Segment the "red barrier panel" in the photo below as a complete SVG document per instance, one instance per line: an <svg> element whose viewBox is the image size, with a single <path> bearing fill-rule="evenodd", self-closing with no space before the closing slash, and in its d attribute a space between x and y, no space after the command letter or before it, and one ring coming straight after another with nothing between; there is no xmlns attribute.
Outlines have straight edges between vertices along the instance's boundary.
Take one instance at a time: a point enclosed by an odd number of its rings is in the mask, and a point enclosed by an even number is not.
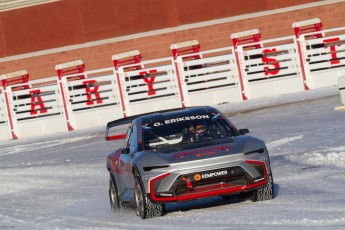
<svg viewBox="0 0 345 230"><path fill-rule="evenodd" d="M61 80L64 75L76 74L78 75L74 78L69 78L70 81L78 79L83 79L86 77L83 75L84 69L85 71L85 66L82 60L76 60L78 61L74 61L66 63L56 65L55 69L56 69L58 75L61 93L63 96L64 109L64 113L66 117L67 127L68 125L68 131L72 131L76 129L71 125L70 116L71 116L70 112L67 107L66 102L68 100L68 96L67 93L68 89L64 88L64 85Z"/></svg>
<svg viewBox="0 0 345 230"><path fill-rule="evenodd" d="M261 35L258 29L252 29L254 30L249 30L231 34L231 38L235 49L235 53L236 61L238 69L239 71L241 68L241 63L238 55L237 48L240 45L244 45L242 46L246 49L250 49L261 48L261 45L257 43L259 42L260 42ZM248 99L248 97L245 92L245 87L243 81L243 76L240 70L239 72L239 76L241 89L242 97L243 101ZM250 44L250 45L246 46L245 44ZM251 44L252 43L256 43L257 44Z"/></svg>
<svg viewBox="0 0 345 230"><path fill-rule="evenodd" d="M178 68L178 66L176 62L177 57L183 55L196 53L200 52L200 45L198 41L197 40L193 40L191 41L184 42L173 44L171 45L170 49L172 50L173 58L175 62L175 68L178 80L179 93L181 101L182 107L186 107L185 97L184 93L182 89L182 84L183 80ZM190 55L186 58L191 59L199 59L201 55L198 54L194 55Z"/></svg>
<svg viewBox="0 0 345 230"><path fill-rule="evenodd" d="M307 81L305 67L302 56L302 52L300 42L300 35L305 34L309 34L306 39L319 38L323 37L323 34L319 31L321 31L323 26L320 19L319 18L315 18L313 19L305 20L303 21L295 22L292 24L297 42L298 48L298 52L299 54L301 67L305 90L309 90L310 88L307 83Z"/></svg>
<svg viewBox="0 0 345 230"><path fill-rule="evenodd" d="M120 67L128 65L131 66L123 69L126 73L126 71L135 70L141 69L142 67L141 63L142 57L139 51L137 50L133 50L135 51L131 51L114 55L112 56L113 64L115 68L118 85L119 93L120 93L121 103L124 118L125 117L127 117L127 113L126 104L124 100L124 98L121 85L123 86L124 85L123 81L121 84L121 79L118 72L119 67Z"/></svg>
<svg viewBox="0 0 345 230"><path fill-rule="evenodd" d="M2 75L1 76L2 87L2 91L4 95L5 102L7 109L8 118L10 126L11 131L12 139L16 139L18 138L18 134L16 134L15 130L13 116L14 118L14 111L10 108L13 108L13 104L12 106L8 97L7 90L8 85L9 86L14 85L16 86L11 89L13 90L28 89L30 88L28 83L29 79L29 75L27 71L26 70L22 70L20 71L14 72Z"/></svg>

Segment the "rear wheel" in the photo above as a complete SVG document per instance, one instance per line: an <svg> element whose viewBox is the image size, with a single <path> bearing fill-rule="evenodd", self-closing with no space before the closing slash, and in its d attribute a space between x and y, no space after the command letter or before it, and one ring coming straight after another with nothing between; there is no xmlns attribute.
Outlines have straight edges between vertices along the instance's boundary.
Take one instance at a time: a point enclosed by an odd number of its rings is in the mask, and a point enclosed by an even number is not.
<svg viewBox="0 0 345 230"><path fill-rule="evenodd" d="M274 189L273 179L272 175L268 175L268 180L267 184L263 187L252 192L251 197L251 199L253 202L260 201L270 200L273 199Z"/></svg>
<svg viewBox="0 0 345 230"><path fill-rule="evenodd" d="M120 200L118 195L118 191L116 185L116 184L113 179L111 175L110 177L109 182L109 195L111 210L112 212L116 212L120 210Z"/></svg>
<svg viewBox="0 0 345 230"><path fill-rule="evenodd" d="M136 214L142 218L142 219L151 218L157 217L162 215L163 211L163 207L161 204L153 203L147 196L143 189L140 179L137 177L135 177L134 193L135 197L136 210Z"/></svg>

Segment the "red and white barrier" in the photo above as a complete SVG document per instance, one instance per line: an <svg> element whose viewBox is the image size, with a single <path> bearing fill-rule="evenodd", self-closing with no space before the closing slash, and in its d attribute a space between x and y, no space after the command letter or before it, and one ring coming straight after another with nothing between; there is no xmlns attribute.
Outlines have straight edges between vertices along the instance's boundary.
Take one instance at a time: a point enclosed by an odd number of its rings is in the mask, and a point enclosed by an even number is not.
<svg viewBox="0 0 345 230"><path fill-rule="evenodd" d="M193 41L189 41L173 44L170 47L170 48L172 52L173 58L175 62L175 69L177 76L177 80L179 91L180 98L182 107L186 107L186 90L183 84L184 80L184 78L180 73L179 67L177 62L176 61L178 56L190 54L184 58L182 58L183 61L188 60L193 60L201 58L200 54L198 54L200 51L200 45L198 41L196 40L191 40Z"/></svg>
<svg viewBox="0 0 345 230"><path fill-rule="evenodd" d="M255 43L240 45L237 48L238 59L240 64L240 70L245 91L245 95L249 98L256 98L268 96L284 94L296 92L304 90L301 69L300 71L299 57L297 51L297 47L293 36L276 39L265 40ZM249 45L257 48L253 49L246 49ZM284 45L274 45L282 43Z"/></svg>
<svg viewBox="0 0 345 230"><path fill-rule="evenodd" d="M4 95L2 92L2 90L0 90L0 140L7 140L12 138L11 133L11 129L9 123L6 106L5 101Z"/></svg>
<svg viewBox="0 0 345 230"><path fill-rule="evenodd" d="M30 87L28 83L29 79L29 75L27 71L25 70L20 70L22 71L18 71L2 75L1 74L2 91L6 108L6 113L8 116L8 123L12 139L17 139L19 135L18 134L18 126L15 119L15 115L14 108L12 103L12 99L9 97L8 92L12 90L16 90L27 89ZM12 89L8 87L12 86L10 85L15 85Z"/></svg>
<svg viewBox="0 0 345 230"><path fill-rule="evenodd" d="M56 77L48 78L10 85L3 84L6 88L5 95L6 93L8 108L7 108L9 112L10 110L12 127L13 139L20 138L38 136L59 132L67 131L66 123L62 108L63 108L63 104Z"/></svg>
<svg viewBox="0 0 345 230"><path fill-rule="evenodd" d="M121 89L127 116L145 113L155 111L181 107L182 106L177 85L177 78L175 74L175 70L172 58L165 58L141 62L142 69L127 70L138 64L127 65L120 67L117 72L119 76Z"/></svg>
<svg viewBox="0 0 345 230"><path fill-rule="evenodd" d="M301 35L300 37L301 55L305 72L307 84L313 89L322 87L326 86L337 85L338 83L338 78L345 75L345 27L335 29L325 30L323 32L325 36L320 38L308 39L309 34Z"/></svg>
<svg viewBox="0 0 345 230"><path fill-rule="evenodd" d="M69 98L67 84L63 84L63 79L62 81L63 76L68 75L75 75L72 77L68 79L71 81L85 78L84 74L85 66L82 60L78 60L76 61L75 61L59 64L55 66L57 73L59 81L60 89L63 99L63 107L67 125L69 131L73 131L75 128L75 122L72 116L73 111L72 110L70 106L68 107Z"/></svg>
<svg viewBox="0 0 345 230"><path fill-rule="evenodd" d="M258 48L262 47L260 41L261 35L258 29L252 29L254 30L250 30L234 33L231 34L231 37L235 51L235 53L236 63L239 70L243 69L243 62L241 62L241 60L239 56L238 48L241 44L242 46L241 50L247 49L246 50ZM246 84L245 80L245 76L242 76L242 71L239 71L239 77L240 85L241 89L242 99L245 100L249 99L250 96L246 94L249 92L248 84ZM246 45L246 44L250 44L251 45Z"/></svg>
<svg viewBox="0 0 345 230"><path fill-rule="evenodd" d="M80 79L80 73L62 76L60 81L65 93L65 102L66 108L69 114L70 124L73 128L78 129L93 127L103 125L112 120L122 118L123 116L120 97L119 95L118 86L115 76L114 68L107 68L98 70L83 72Z"/></svg>
<svg viewBox="0 0 345 230"><path fill-rule="evenodd" d="M181 80L182 90L185 97L185 106L217 105L218 104L229 103L238 101L242 101L241 92L235 61L234 51L232 47L228 48L218 49L179 56L177 57L176 62L179 76ZM192 58L196 56L199 58Z"/></svg>
<svg viewBox="0 0 345 230"><path fill-rule="evenodd" d="M298 48L298 52L300 60L301 68L303 79L304 86L305 90L309 90L310 88L309 84L311 84L311 83L307 81L305 62L303 60L303 51L300 42L300 36L303 34L309 34L304 38L306 39L310 39L319 38L324 36L322 32L321 31L323 26L321 20L318 18L313 18L315 19L310 19L293 23L292 26L294 30L296 41Z"/></svg>
<svg viewBox="0 0 345 230"><path fill-rule="evenodd" d="M248 99L290 93L337 84L339 76L345 76L345 27L334 29L322 30L321 19L312 19L293 23L295 36L291 36L267 40L261 40L260 30L254 29L230 35L234 46L200 52L200 43L196 40L171 44L172 57L146 61L142 61L141 53L137 50L111 56L114 67L90 71L85 71L85 64L80 60L56 65L57 77L30 81L28 72L24 70L1 76L2 87L0 93L0 140L43 135L63 131L67 131L103 125L112 120L138 114L161 110L191 106L212 105L235 102Z"/></svg>
<svg viewBox="0 0 345 230"><path fill-rule="evenodd" d="M118 72L118 69L123 66L128 66L127 68L123 68L122 71L124 72L132 70L136 70L144 68L143 67L141 63L142 58L141 53L137 50L127 52L118 54L112 56L113 63L116 73L116 79L118 83L118 89L121 102L123 117L127 117L127 110L126 105L124 100L124 96L122 92L122 88L125 88L124 83L124 81L122 81Z"/></svg>

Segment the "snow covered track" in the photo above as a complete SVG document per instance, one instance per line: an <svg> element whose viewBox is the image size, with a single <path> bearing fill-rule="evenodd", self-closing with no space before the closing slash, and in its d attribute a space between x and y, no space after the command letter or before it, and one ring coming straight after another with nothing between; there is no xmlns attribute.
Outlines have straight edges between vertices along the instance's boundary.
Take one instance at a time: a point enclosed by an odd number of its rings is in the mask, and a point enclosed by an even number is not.
<svg viewBox="0 0 345 230"><path fill-rule="evenodd" d="M232 114L232 120L238 128L250 128L250 135L257 136L265 140L270 153L275 186L275 198L270 201L252 203L250 200L224 199L217 197L175 205L167 205L167 213L162 217L146 220L142 220L135 215L134 211L130 210L115 214L111 213L108 198L108 175L105 167L106 155L118 146L120 142L105 142L103 138L103 129L96 128L71 132L40 138L0 142L0 229L180 229L327 229L344 229L345 223L345 132L345 111L334 111L334 107L339 104L338 90L334 87L330 87L281 96L277 96L218 106L224 113Z"/></svg>

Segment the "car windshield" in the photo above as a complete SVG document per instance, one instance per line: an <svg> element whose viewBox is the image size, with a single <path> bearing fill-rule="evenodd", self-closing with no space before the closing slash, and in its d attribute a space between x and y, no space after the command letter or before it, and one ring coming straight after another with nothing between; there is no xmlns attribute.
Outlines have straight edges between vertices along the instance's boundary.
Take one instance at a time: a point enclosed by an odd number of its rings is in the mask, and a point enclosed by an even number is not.
<svg viewBox="0 0 345 230"><path fill-rule="evenodd" d="M229 123L219 114L212 113L212 114L193 115L189 116L177 117L172 119L157 121L153 123L144 124L142 125L143 133L143 146L145 150L156 150L169 147L185 145L211 141L212 142L222 139L232 137L236 135L236 133Z"/></svg>

